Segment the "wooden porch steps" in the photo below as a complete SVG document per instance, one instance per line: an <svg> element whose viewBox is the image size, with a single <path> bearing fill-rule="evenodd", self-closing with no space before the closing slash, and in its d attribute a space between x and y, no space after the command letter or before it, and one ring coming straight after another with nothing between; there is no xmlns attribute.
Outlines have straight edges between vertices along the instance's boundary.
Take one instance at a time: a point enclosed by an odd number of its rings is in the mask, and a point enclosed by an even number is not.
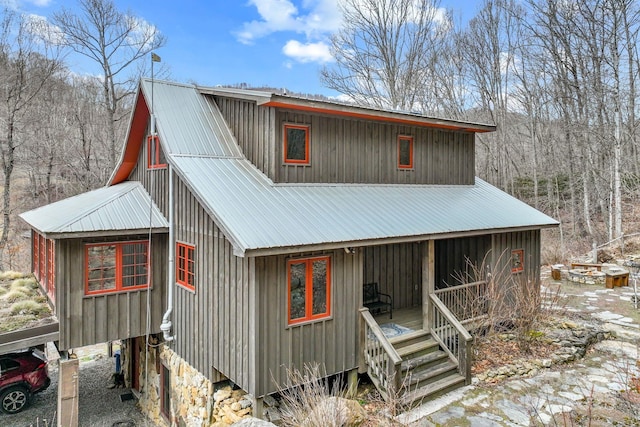
<svg viewBox="0 0 640 427"><path fill-rule="evenodd" d="M400 372L402 376L400 380L401 388L398 397L401 405L407 407L419 404L423 401L465 385L465 377L458 374L458 366L440 347L427 331L420 330L388 339L402 360ZM386 391L380 390L384 396L389 396Z"/></svg>

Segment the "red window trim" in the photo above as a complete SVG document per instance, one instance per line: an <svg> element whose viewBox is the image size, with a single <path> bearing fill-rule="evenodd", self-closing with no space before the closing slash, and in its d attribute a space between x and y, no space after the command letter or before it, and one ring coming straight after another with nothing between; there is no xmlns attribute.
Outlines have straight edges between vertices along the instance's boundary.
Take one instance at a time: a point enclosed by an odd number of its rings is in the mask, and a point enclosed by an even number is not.
<svg viewBox="0 0 640 427"><path fill-rule="evenodd" d="M161 148L158 135L148 135L147 138L147 155L148 159L147 169L163 169L167 167L167 163L161 163ZM156 154L153 159L152 158L152 153ZM152 150L151 148L153 143L154 149Z"/></svg>
<svg viewBox="0 0 640 427"><path fill-rule="evenodd" d="M291 259L287 261L287 319L288 325L294 325L327 318L331 318L331 257L327 256L321 256L319 257L303 258ZM291 264L305 264L306 273L305 294L305 316L301 318L291 319ZM314 315L312 314L313 306L313 276L312 271L313 261L325 260L327 265L326 276L326 304L327 312Z"/></svg>
<svg viewBox="0 0 640 427"><path fill-rule="evenodd" d="M397 165L398 169L413 169L414 157L413 159L414 139L412 136L404 135L399 135L397 142ZM401 164L401 147L402 141L409 141L409 164L407 165Z"/></svg>
<svg viewBox="0 0 640 427"><path fill-rule="evenodd" d="M144 244L147 256L149 252L149 242L146 240L142 240L138 241L107 242L99 243L91 243L85 244L85 296L109 294L113 293L134 291L149 288L149 283L135 286L123 286L122 281L123 277L122 266L122 247L126 245L137 244ZM106 290L89 291L89 249L92 247L97 247L99 246L116 246L115 262L116 266L115 279L115 288ZM148 257L148 255L145 260L145 264L148 273L150 267Z"/></svg>
<svg viewBox="0 0 640 427"><path fill-rule="evenodd" d="M55 300L55 250L54 241L51 239L47 239L47 293L53 302Z"/></svg>
<svg viewBox="0 0 640 427"><path fill-rule="evenodd" d="M195 292L195 247L196 246L180 242L176 242L176 283L188 290ZM181 249L184 249L184 255L181 255ZM191 266L190 270L187 264Z"/></svg>
<svg viewBox="0 0 640 427"><path fill-rule="evenodd" d="M288 124L284 124L283 131L283 154L284 164L310 165L310 125ZM305 160L289 159L287 157L287 150L288 146L287 135L287 129L300 129L305 131Z"/></svg>
<svg viewBox="0 0 640 427"><path fill-rule="evenodd" d="M39 257L39 240L40 236L38 232L32 231L33 253L33 272L35 277L40 280Z"/></svg>
<svg viewBox="0 0 640 427"><path fill-rule="evenodd" d="M511 269L511 273L519 273L524 271L524 249L514 249L512 251L511 264L512 262Z"/></svg>

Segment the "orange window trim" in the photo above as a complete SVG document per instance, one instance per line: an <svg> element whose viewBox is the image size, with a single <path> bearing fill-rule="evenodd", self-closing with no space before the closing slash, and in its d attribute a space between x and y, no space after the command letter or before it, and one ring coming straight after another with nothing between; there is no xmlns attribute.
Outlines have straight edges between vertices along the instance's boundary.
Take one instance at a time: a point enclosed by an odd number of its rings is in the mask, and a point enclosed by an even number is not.
<svg viewBox="0 0 640 427"><path fill-rule="evenodd" d="M292 325L327 318L331 316L331 264L329 255L322 257L317 257L301 259L291 259L287 261L287 313L288 325ZM305 285L305 316L300 318L291 319L291 266L295 264L304 264L306 273L305 276L306 280ZM313 315L313 262L322 260L326 261L326 312Z"/></svg>
<svg viewBox="0 0 640 427"><path fill-rule="evenodd" d="M55 254L54 241L51 239L47 239L48 250L47 253L48 258L47 261L47 294L52 298L50 299L55 300L55 260L54 256Z"/></svg>
<svg viewBox="0 0 640 427"><path fill-rule="evenodd" d="M195 246L178 242L176 245L176 283L188 290L195 292Z"/></svg>
<svg viewBox="0 0 640 427"><path fill-rule="evenodd" d="M400 135L397 142L397 167L400 169L413 169L413 158L414 140L412 136L408 136ZM403 141L407 141L409 144L409 163L405 164L401 163L401 147Z"/></svg>
<svg viewBox="0 0 640 427"><path fill-rule="evenodd" d="M32 238L33 244L33 271L34 275L38 280L40 279L39 266L39 234L34 231L33 232Z"/></svg>
<svg viewBox="0 0 640 427"><path fill-rule="evenodd" d="M284 151L283 153L284 163L289 164L299 164L308 165L310 162L310 158L309 154L310 152L310 148L309 139L310 129L308 125L304 125L284 124ZM305 131L305 158L302 160L294 159L290 159L287 157L288 149L288 136L287 129L299 129Z"/></svg>
<svg viewBox="0 0 640 427"><path fill-rule="evenodd" d="M161 149L159 141L159 137L156 135L149 135L147 138L147 149L148 165L148 169L162 169L167 167L167 163L161 163Z"/></svg>
<svg viewBox="0 0 640 427"><path fill-rule="evenodd" d="M39 235L39 277L42 282L46 282L47 278L46 273L46 240L43 235Z"/></svg>
<svg viewBox="0 0 640 427"><path fill-rule="evenodd" d="M125 292L149 288L149 283L135 286L123 286L123 247L129 245L140 244L144 245L144 249L147 255L145 258L145 266L148 273L149 269L149 263L148 254L149 252L148 241L145 240L141 241L110 242L91 244L85 244L85 295L100 295L121 292ZM115 289L89 291L89 249L98 246L115 246L115 266L116 270L115 275Z"/></svg>

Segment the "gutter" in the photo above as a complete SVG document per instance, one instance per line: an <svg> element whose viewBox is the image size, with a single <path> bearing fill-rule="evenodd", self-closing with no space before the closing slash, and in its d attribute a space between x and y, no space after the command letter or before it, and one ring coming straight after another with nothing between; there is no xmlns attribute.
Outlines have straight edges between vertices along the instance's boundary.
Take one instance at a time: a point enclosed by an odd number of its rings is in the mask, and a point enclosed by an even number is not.
<svg viewBox="0 0 640 427"><path fill-rule="evenodd" d="M174 215L173 186L173 172L171 164L168 164L169 182L169 220L169 250L168 259L167 282L167 309L163 317L160 329L163 333L164 342L170 342L174 340L175 336L171 335L172 329L171 315L173 310L174 298L174 292L175 284L173 279L173 275L175 270L174 265L175 254L174 229Z"/></svg>

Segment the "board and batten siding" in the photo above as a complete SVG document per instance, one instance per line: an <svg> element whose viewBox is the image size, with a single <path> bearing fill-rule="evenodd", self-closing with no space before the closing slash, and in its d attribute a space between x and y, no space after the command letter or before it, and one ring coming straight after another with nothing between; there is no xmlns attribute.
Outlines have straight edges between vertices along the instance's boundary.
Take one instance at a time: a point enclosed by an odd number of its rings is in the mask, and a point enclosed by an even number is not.
<svg viewBox="0 0 640 427"><path fill-rule="evenodd" d="M148 150L146 136L139 151L137 162L128 179L132 181L136 181L141 182L143 186L149 194L164 216L168 219L169 215L168 205L169 172L168 168L152 169L147 169Z"/></svg>
<svg viewBox="0 0 640 427"><path fill-rule="evenodd" d="M234 256L231 244L181 179L176 178L174 182L175 226L174 232L176 241L195 246L195 292L176 284L173 318L175 341L171 344L177 353L192 366L215 382L228 378L247 392L255 393L255 332L256 316L254 265L254 258Z"/></svg>
<svg viewBox="0 0 640 427"><path fill-rule="evenodd" d="M405 243L374 246L364 248L364 281L360 284L378 282L380 292L391 295L393 299L393 309L399 309L420 306L422 302L422 286L421 243Z"/></svg>
<svg viewBox="0 0 640 427"><path fill-rule="evenodd" d="M492 262L495 272L507 275L511 275L511 255L513 250L523 249L524 258L524 272L514 274L521 275L530 283L539 285L540 273L541 232L539 228L533 230L505 233L493 234L492 239Z"/></svg>
<svg viewBox="0 0 640 427"><path fill-rule="evenodd" d="M256 277L259 324L257 332L258 372L256 396L261 396L277 391L279 386L287 385L287 369L293 368L303 371L305 364L319 363L323 373L330 375L358 368L358 339L360 320L359 309L362 299L362 250L357 250L352 254L340 249L336 251L307 253L297 256L273 256L256 258ZM294 258L303 258L328 255L331 260L331 318L288 327L288 305L287 260Z"/></svg>
<svg viewBox="0 0 640 427"><path fill-rule="evenodd" d="M275 182L284 183L363 183L388 184L474 184L475 171L474 133L455 131L325 115L282 110L271 107L258 106L253 102L216 97L216 102L235 136L246 157ZM283 159L283 128L285 123L310 125L310 165L285 165ZM414 169L397 169L397 139L400 134L414 137Z"/></svg>
<svg viewBox="0 0 640 427"><path fill-rule="evenodd" d="M464 283L469 283L479 279L474 277L474 267L481 267L483 262L489 263L492 258L484 258L490 253L491 247L491 235L482 235L478 236L474 236L437 240L435 242L435 288L438 289L462 284L460 279L464 277Z"/></svg>
<svg viewBox="0 0 640 427"><path fill-rule="evenodd" d="M56 281L57 295L64 295L56 309L60 323L60 348L64 350L116 340L146 335L147 303L151 306L151 318L150 329L151 333L159 333L163 310L166 305L166 270L164 261L167 257L167 234L153 234L151 241L152 288L147 302L149 290L139 290L108 294L85 296L85 244L94 243L124 241L147 240L148 236L129 236L125 238L79 239L60 239L56 241Z"/></svg>

